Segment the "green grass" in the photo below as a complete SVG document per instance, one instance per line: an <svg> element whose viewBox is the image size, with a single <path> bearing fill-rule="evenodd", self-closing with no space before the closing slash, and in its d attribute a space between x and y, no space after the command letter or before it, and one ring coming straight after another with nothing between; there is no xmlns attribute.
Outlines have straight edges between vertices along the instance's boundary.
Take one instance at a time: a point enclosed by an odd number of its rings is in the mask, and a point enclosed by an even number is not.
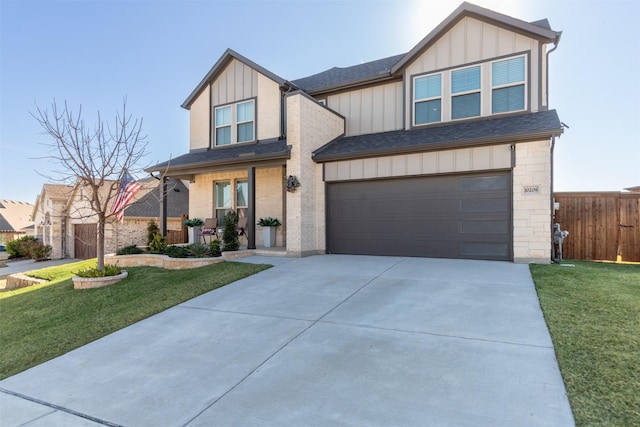
<svg viewBox="0 0 640 427"><path fill-rule="evenodd" d="M74 272L95 264L96 259L44 269L28 274L52 280L47 284L0 293L0 310L2 321L0 329L0 379L10 376L81 346L136 322L192 298L263 270L270 266L244 263L224 262L200 268L184 270L167 270L151 267L131 267L126 269L130 275L126 280L103 288L80 290L74 290L71 278Z"/></svg>
<svg viewBox="0 0 640 427"><path fill-rule="evenodd" d="M640 425L640 265L625 265L605 263L570 261L575 267L555 265L531 265L531 270L547 324L551 333L560 367L577 426L623 426Z"/></svg>

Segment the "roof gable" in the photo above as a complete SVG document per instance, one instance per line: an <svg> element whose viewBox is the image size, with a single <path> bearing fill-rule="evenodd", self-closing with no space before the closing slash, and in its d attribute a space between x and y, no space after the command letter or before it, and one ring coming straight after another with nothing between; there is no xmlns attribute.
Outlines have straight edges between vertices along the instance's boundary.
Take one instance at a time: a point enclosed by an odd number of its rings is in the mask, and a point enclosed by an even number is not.
<svg viewBox="0 0 640 427"><path fill-rule="evenodd" d="M289 82L266 69L243 56L231 49L227 49L220 58L213 66L203 79L181 105L184 109L190 109L191 105L195 100L203 89L210 83L214 81L217 77L233 59L235 59L250 67L260 73L282 86L286 86Z"/></svg>
<svg viewBox="0 0 640 427"><path fill-rule="evenodd" d="M391 73L395 74L399 72L406 66L427 49L454 25L460 20L466 16L470 16L480 20L498 25L540 40L548 42L553 42L558 40L560 33L544 27L549 25L547 19L530 23L474 5L468 2L464 2L391 68Z"/></svg>
<svg viewBox="0 0 640 427"><path fill-rule="evenodd" d="M0 200L0 231L7 232L23 230L33 224L31 217L33 209L33 205L29 203L9 200Z"/></svg>

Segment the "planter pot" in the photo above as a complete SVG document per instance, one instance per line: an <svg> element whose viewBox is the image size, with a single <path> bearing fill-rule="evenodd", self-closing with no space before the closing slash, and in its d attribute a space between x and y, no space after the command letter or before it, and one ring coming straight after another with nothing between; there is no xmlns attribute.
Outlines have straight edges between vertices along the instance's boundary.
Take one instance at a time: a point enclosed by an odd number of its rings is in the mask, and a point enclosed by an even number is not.
<svg viewBox="0 0 640 427"><path fill-rule="evenodd" d="M276 242L276 233L277 227L271 226L265 226L267 227L263 227L263 234L264 246L266 247L270 247L275 246Z"/></svg>
<svg viewBox="0 0 640 427"><path fill-rule="evenodd" d="M189 227L188 229L188 233L189 243L192 244L198 242L201 234L201 226L195 226L193 227Z"/></svg>
<svg viewBox="0 0 640 427"><path fill-rule="evenodd" d="M73 276L74 289L84 289L97 288L107 286L118 282L122 280L128 276L127 271L123 270L119 275L93 278L88 278L76 276Z"/></svg>

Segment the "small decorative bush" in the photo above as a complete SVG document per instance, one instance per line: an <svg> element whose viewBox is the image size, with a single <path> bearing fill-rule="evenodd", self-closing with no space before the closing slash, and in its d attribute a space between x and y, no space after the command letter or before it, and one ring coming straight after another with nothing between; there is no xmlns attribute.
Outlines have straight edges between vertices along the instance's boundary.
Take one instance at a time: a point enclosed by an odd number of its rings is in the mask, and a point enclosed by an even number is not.
<svg viewBox="0 0 640 427"><path fill-rule="evenodd" d="M147 226L147 245L149 245L153 239L155 234L158 234L160 230L155 221L151 220L150 220Z"/></svg>
<svg viewBox="0 0 640 427"><path fill-rule="evenodd" d="M280 226L281 222L276 218L268 217L264 217L266 218L260 218L257 224L259 226L265 227L270 226Z"/></svg>
<svg viewBox="0 0 640 427"><path fill-rule="evenodd" d="M121 248L116 251L116 255L125 255L140 254L144 253L144 250L140 248L136 245L131 245Z"/></svg>
<svg viewBox="0 0 640 427"><path fill-rule="evenodd" d="M209 250L209 246L203 243L194 243L188 246L188 252L191 257L199 258L208 257L210 254Z"/></svg>
<svg viewBox="0 0 640 427"><path fill-rule="evenodd" d="M33 249L31 252L31 258L37 261L41 261L49 259L52 250L52 246L48 245L45 245L38 243Z"/></svg>
<svg viewBox="0 0 640 427"><path fill-rule="evenodd" d="M184 246L168 246L165 251L164 254L172 258L186 258L190 256L188 248Z"/></svg>
<svg viewBox="0 0 640 427"><path fill-rule="evenodd" d="M220 241L216 239L217 240L212 240L209 245L209 251L212 257L217 257L221 256L221 252Z"/></svg>
<svg viewBox="0 0 640 427"><path fill-rule="evenodd" d="M231 210L224 216L224 221L222 238L223 242L223 251L237 251L240 246L237 228L239 218L237 213L233 210Z"/></svg>
<svg viewBox="0 0 640 427"><path fill-rule="evenodd" d="M183 225L189 227L193 227L200 226L204 225L204 221L202 219L198 218L194 218L192 219L187 219L183 221Z"/></svg>
<svg viewBox="0 0 640 427"><path fill-rule="evenodd" d="M100 270L96 268L89 268L79 271L74 274L79 277L88 278L107 277L119 275L123 271L116 265L105 265L104 269Z"/></svg>
<svg viewBox="0 0 640 427"><path fill-rule="evenodd" d="M149 252L155 254L162 254L166 251L167 245L165 237L161 235L156 233L153 238L153 239L149 244Z"/></svg>

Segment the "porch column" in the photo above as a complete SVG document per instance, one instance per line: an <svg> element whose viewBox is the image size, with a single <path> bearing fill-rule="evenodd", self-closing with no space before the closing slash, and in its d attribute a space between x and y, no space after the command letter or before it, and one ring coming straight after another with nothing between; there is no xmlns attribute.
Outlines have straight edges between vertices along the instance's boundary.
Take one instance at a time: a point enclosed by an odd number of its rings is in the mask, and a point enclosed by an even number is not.
<svg viewBox="0 0 640 427"><path fill-rule="evenodd" d="M247 226L247 238L248 242L247 249L256 249L255 240L256 225L255 214L256 210L255 203L256 198L255 195L255 167L251 166L252 167L248 167L247 173L248 179L248 198L247 221L246 228Z"/></svg>
<svg viewBox="0 0 640 427"><path fill-rule="evenodd" d="M160 232L162 236L167 237L167 178L162 176L159 187L161 193L160 196Z"/></svg>

